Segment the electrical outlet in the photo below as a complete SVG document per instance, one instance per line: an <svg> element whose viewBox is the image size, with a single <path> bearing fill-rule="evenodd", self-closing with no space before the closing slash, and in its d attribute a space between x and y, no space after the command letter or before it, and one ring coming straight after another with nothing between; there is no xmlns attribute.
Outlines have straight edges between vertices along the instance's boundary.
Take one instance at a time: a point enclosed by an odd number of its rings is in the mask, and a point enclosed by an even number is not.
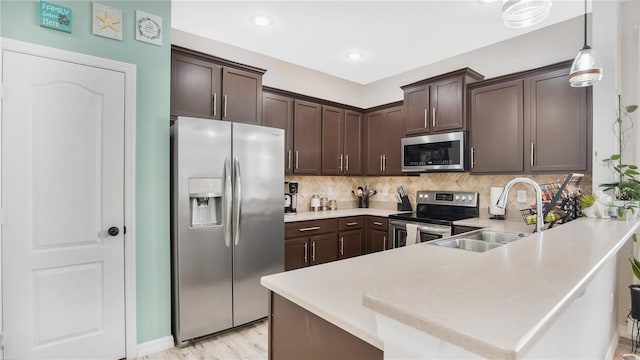
<svg viewBox="0 0 640 360"><path fill-rule="evenodd" d="M525 202L527 201L526 190L518 190L517 193L517 202Z"/></svg>

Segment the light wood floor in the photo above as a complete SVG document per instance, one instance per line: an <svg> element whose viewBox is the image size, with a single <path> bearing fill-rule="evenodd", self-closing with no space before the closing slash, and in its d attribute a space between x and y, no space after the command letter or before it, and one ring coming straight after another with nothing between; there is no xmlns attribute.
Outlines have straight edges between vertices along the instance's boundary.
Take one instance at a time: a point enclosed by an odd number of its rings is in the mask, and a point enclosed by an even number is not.
<svg viewBox="0 0 640 360"><path fill-rule="evenodd" d="M217 359L226 360L245 359L249 360L258 359L267 359L268 333L267 320L265 320L246 327L219 335L196 343L183 348L172 348L162 352L138 358L144 360L184 360L201 359L212 360ZM621 360L621 354L630 353L631 348L631 344L628 340L621 338L617 349L614 356L614 360Z"/></svg>
<svg viewBox="0 0 640 360"><path fill-rule="evenodd" d="M267 359L268 334L267 319L240 329L221 334L211 338L195 343L183 348L172 348L162 352L142 357L138 359L151 360L182 360L203 359L210 360L219 359L224 360L245 359L249 360L260 359Z"/></svg>

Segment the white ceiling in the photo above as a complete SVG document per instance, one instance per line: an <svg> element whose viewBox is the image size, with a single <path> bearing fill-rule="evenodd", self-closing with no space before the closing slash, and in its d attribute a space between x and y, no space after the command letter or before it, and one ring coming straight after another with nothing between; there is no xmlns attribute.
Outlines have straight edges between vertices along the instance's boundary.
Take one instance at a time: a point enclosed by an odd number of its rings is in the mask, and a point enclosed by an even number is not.
<svg viewBox="0 0 640 360"><path fill-rule="evenodd" d="M498 42L581 15L584 10L584 2L580 0L554 0L550 16L541 23L525 29L512 29L504 27L501 17L501 1L487 4L474 0L422 1L214 1L172 0L172 28L233 45L361 84L366 84ZM266 15L273 23L263 29L251 23L255 15ZM358 49L365 57L356 63L347 59L347 52Z"/></svg>

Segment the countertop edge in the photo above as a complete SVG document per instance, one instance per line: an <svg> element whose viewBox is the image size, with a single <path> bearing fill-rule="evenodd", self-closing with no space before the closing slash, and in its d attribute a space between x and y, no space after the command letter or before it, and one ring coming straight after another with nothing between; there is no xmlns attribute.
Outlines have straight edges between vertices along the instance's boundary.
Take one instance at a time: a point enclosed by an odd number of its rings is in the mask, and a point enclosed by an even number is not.
<svg viewBox="0 0 640 360"><path fill-rule="evenodd" d="M557 318L578 298L602 268L621 248L640 226L640 220L634 219L635 223L588 272L535 327L525 334L515 349L506 349L485 341L481 341L452 329L414 316L375 298L369 294L363 294L363 305L372 311L393 319L457 346L487 358L499 358L516 359L526 354L552 325Z"/></svg>

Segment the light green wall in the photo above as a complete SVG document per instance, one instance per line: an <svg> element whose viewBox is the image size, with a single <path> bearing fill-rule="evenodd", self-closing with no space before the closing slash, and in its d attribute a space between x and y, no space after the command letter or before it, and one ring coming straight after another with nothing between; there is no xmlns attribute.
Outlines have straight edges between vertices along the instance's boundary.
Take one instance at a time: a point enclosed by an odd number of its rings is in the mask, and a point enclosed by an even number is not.
<svg viewBox="0 0 640 360"><path fill-rule="evenodd" d="M170 90L170 34L171 4L169 0L159 1L101 1L104 5L112 6L123 10L123 41L117 41L93 35L91 31L92 1L47 1L71 8L73 12L73 25L71 34L39 27L39 1L12 1L0 0L0 34L4 37L130 63L137 65L137 97L136 200L137 212L136 216L137 314L137 326L138 344L170 335L171 331L169 216L169 112ZM163 17L163 47L136 41L134 32L135 10L140 10Z"/></svg>

